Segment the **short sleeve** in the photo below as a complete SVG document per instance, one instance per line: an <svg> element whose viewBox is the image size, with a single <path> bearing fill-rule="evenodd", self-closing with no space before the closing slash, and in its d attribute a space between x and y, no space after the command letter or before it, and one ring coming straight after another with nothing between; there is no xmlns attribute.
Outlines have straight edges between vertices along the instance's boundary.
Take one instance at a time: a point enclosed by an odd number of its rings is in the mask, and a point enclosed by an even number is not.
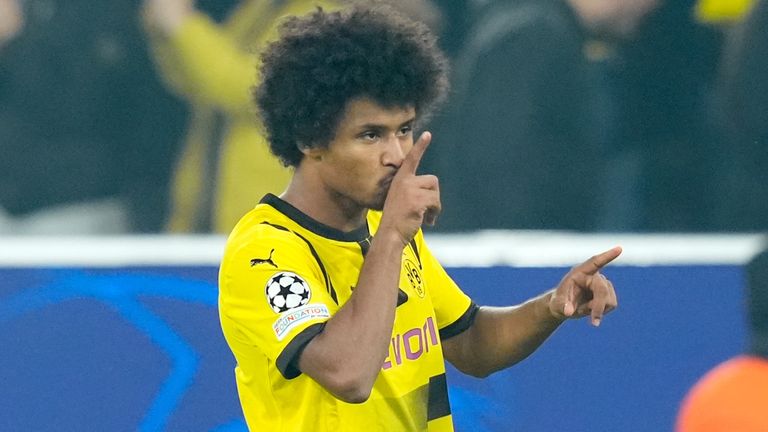
<svg viewBox="0 0 768 432"><path fill-rule="evenodd" d="M415 242L418 253L424 269L425 276L435 312L441 339L445 340L461 333L470 327L474 321L475 316L479 308L458 286L447 273L439 262L432 254L423 239L421 232Z"/></svg>
<svg viewBox="0 0 768 432"><path fill-rule="evenodd" d="M224 333L237 358L238 349L244 351L256 347L274 363L286 379L294 378L301 374L296 366L298 358L305 347L323 328L325 322L338 310L338 306L326 289L324 275L305 242L294 233L264 224L256 229L257 233L248 236L250 240L233 242L231 238L226 250L219 276L219 307Z"/></svg>

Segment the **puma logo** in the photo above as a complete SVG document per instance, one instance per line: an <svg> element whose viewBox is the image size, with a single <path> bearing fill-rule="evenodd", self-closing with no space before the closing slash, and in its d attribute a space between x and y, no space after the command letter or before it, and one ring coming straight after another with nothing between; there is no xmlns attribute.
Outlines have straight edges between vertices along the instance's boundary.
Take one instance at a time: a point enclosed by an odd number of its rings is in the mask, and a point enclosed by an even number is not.
<svg viewBox="0 0 768 432"><path fill-rule="evenodd" d="M272 259L272 255L276 249L272 249L270 253L268 258L264 259L257 258L253 259L250 260L250 263L251 267L255 266L259 264L269 264L276 268L278 268L278 267Z"/></svg>

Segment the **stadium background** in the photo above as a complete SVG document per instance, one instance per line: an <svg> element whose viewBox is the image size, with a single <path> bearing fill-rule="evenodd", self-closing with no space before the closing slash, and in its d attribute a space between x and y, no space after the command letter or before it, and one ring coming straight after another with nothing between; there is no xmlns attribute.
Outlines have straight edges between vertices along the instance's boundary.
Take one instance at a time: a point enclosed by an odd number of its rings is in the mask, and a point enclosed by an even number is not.
<svg viewBox="0 0 768 432"><path fill-rule="evenodd" d="M441 146L428 154L423 166L440 176L446 211L428 241L456 280L481 304L513 304L552 286L569 266L618 243L626 247L623 257L607 271L619 291L621 306L598 330L581 321L567 324L527 361L484 381L448 372L457 431L669 431L682 395L711 366L746 349L743 264L766 244L764 236L737 233L768 231L768 153L766 149L766 0L606 0L602 7L644 4L657 7L630 38L573 42L584 34L571 26L551 27L551 5L586 3L590 0L436 0L434 4L445 14L440 41L453 63L456 80L445 117L436 116L434 127ZM246 86L205 75L233 46L215 44L231 38L251 56L252 32L277 22L260 5L308 7L305 0L190 0L200 11L180 39L148 33L142 19L148 5L181 4L170 0L0 0L0 431L244 431L232 375L233 359L221 337L216 314L216 269L224 237L235 218L275 181L288 179L285 171L264 171L266 149L255 156L252 136L228 159L223 150L233 102L215 96L244 96ZM511 4L533 5L542 21L510 20L504 31L514 35L496 48L523 51L520 58L478 55L493 47L472 47ZM537 122L513 123L514 115L546 101L571 102L539 113L540 128L522 138L514 135L476 137L481 132L518 132ZM192 64L159 65L155 50L173 49ZM570 230L597 234L521 231L473 232L478 228ZM520 77L530 60L542 54L544 69ZM238 188L226 203L215 193L223 184ZM554 160L567 162L576 177L560 177ZM552 85L572 76L585 79L549 93ZM597 121L565 122L596 108ZM563 132L555 147L545 147L550 131ZM251 107L233 117L251 125ZM202 154L187 150L202 137L206 144ZM597 143L603 147L590 158L581 150ZM430 2L387 0L406 8ZM226 211L231 219L215 225L216 211ZM248 162L215 168L219 159ZM252 78L252 63L247 59L244 77ZM180 80L184 71L203 82ZM553 206L536 215L538 202ZM233 7L248 3L241 13L232 14ZM430 8L412 14L429 18ZM523 92L506 98L509 88ZM574 140L582 134L596 141Z"/></svg>
<svg viewBox="0 0 768 432"><path fill-rule="evenodd" d="M216 267L223 237L118 237L114 238L17 239L4 242L0 258L0 430L7 431L130 431L245 431L233 379L234 361L219 330L216 309ZM450 394L457 431L662 431L671 430L680 399L700 375L721 361L744 351L747 338L743 305L743 264L767 243L763 236L641 235L604 236L523 232L484 232L469 237L434 235L427 238L456 281L479 303L501 305L519 302L558 282L567 266L581 260L580 254L622 244L627 252L606 271L619 290L620 306L598 330L581 321L566 323L531 359L482 381L449 371Z"/></svg>

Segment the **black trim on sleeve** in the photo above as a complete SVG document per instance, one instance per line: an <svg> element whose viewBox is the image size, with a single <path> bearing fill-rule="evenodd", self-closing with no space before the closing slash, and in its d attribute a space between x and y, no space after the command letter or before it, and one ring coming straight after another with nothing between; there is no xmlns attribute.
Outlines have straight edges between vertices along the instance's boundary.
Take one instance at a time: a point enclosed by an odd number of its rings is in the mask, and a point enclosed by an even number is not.
<svg viewBox="0 0 768 432"><path fill-rule="evenodd" d="M417 245L416 244L415 238L412 238L409 243L409 244L412 249L417 260L419 264L419 268L423 270L423 268L420 256Z"/></svg>
<svg viewBox="0 0 768 432"><path fill-rule="evenodd" d="M283 376L288 380L298 377L302 373L297 365L301 354L311 340L323 331L325 324L324 322L311 325L306 328L292 339L279 355L276 361L276 366Z"/></svg>
<svg viewBox="0 0 768 432"><path fill-rule="evenodd" d="M451 409L449 399L447 381L445 373L431 377L429 381L428 388L427 420L429 421L443 417L451 414Z"/></svg>
<svg viewBox="0 0 768 432"><path fill-rule="evenodd" d="M474 322L476 315L479 310L479 306L473 302L472 302L469 307L461 317L451 324L439 330L440 338L442 340L446 340L463 332L469 328Z"/></svg>

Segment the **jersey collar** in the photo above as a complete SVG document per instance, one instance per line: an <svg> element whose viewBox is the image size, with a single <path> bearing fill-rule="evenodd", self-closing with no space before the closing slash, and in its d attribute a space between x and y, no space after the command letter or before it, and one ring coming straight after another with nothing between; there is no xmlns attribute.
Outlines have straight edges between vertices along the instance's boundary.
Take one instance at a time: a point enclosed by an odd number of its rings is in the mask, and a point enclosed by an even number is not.
<svg viewBox="0 0 768 432"><path fill-rule="evenodd" d="M316 234L329 239L348 242L360 242L366 240L370 235L369 228L367 223L359 228L348 232L344 232L324 224L315 220L287 202L270 193L262 198L260 202L271 206L304 228Z"/></svg>

